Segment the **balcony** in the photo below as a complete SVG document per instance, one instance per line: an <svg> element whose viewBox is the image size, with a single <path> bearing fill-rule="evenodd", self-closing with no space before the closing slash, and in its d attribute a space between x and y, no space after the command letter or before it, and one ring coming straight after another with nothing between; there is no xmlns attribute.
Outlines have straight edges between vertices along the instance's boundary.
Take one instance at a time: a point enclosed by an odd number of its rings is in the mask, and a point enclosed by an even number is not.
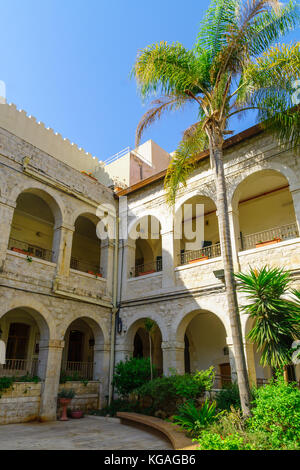
<svg viewBox="0 0 300 470"><path fill-rule="evenodd" d="M278 227L260 232L243 236L240 237L240 251L243 251L255 248L259 248L265 246L274 244L283 241L299 237L299 233L298 228L296 223L292 224L289 224Z"/></svg>
<svg viewBox="0 0 300 470"><path fill-rule="evenodd" d="M20 359L6 359L6 363L0 367L0 376L19 377L27 375L32 376L37 376L39 360L35 358L32 358L28 360Z"/></svg>
<svg viewBox="0 0 300 470"><path fill-rule="evenodd" d="M211 245L200 249L199 250L187 251L179 254L178 257L178 266L195 263L199 261L204 261L209 259L216 258L221 256L221 250L219 242L218 244Z"/></svg>
<svg viewBox="0 0 300 470"><path fill-rule="evenodd" d="M93 275L97 277L103 277L103 273L102 268L95 264L72 257L71 259L70 268L77 271Z"/></svg>
<svg viewBox="0 0 300 470"><path fill-rule="evenodd" d="M26 255L27 257L32 258L32 257L41 259L47 261L52 262L53 256L53 252L50 250L25 242L11 238L9 240L9 250Z"/></svg>
<svg viewBox="0 0 300 470"><path fill-rule="evenodd" d="M131 268L131 277L137 277L146 275L151 274L162 271L162 259L159 259L150 263L149 263L137 265L133 268Z"/></svg>
<svg viewBox="0 0 300 470"><path fill-rule="evenodd" d="M77 362L67 361L62 363L61 374L72 378L72 380L93 380L94 364L93 362Z"/></svg>

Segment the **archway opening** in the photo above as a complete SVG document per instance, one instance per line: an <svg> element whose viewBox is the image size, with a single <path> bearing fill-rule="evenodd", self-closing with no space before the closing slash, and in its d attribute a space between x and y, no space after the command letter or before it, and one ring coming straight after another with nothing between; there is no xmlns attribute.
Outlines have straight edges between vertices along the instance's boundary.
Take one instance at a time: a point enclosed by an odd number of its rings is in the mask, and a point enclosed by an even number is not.
<svg viewBox="0 0 300 470"><path fill-rule="evenodd" d="M160 233L161 229L160 223L154 216L145 216L136 224L136 233L137 237L135 243L135 266L130 270L134 277L136 277L154 273L162 270L162 242Z"/></svg>
<svg viewBox="0 0 300 470"><path fill-rule="evenodd" d="M62 375L67 377L71 380L91 380L94 378L95 366L94 349L96 342L98 343L99 339L93 327L93 322L91 323L83 318L79 318L71 323L66 331L64 339L65 344L62 356L62 365L61 369ZM103 341L101 337L100 341Z"/></svg>
<svg viewBox="0 0 300 470"><path fill-rule="evenodd" d="M35 190L28 190L19 195L13 217L9 242L9 249L18 253L24 254L30 257L38 258L49 261L53 261L53 238L55 218L59 216L59 212L50 196L45 194L41 191Z"/></svg>
<svg viewBox="0 0 300 470"><path fill-rule="evenodd" d="M43 358L40 355L40 341L46 342L49 338L49 331L47 323L39 313L32 309L26 307L14 309L6 313L0 320L0 324L2 332L2 339L6 345L6 351L5 364L0 369L0 375L5 376L38 376L42 379L44 378L45 364L41 364Z"/></svg>
<svg viewBox="0 0 300 470"><path fill-rule="evenodd" d="M183 319L178 329L177 340L184 343L184 355L181 357L184 362L184 368L178 363L178 370L182 370L186 373L193 373L197 370L205 370L212 366L214 367L216 375L216 380L215 387L219 388L231 382L231 366L229 356L229 351L226 345L226 330L221 320L214 314L208 311L197 311L189 314Z"/></svg>
<svg viewBox="0 0 300 470"><path fill-rule="evenodd" d="M70 266L72 269L101 277L103 276L103 271L101 265L101 240L97 237L96 228L98 221L97 217L89 214L85 214L78 217L75 223L75 230L73 236L71 260Z"/></svg>
<svg viewBox="0 0 300 470"><path fill-rule="evenodd" d="M290 192L288 180L280 173L274 170L261 170L247 177L239 186L236 191L235 197L235 201L238 205L239 221L239 226L240 250L244 250L261 247L267 244L272 244L299 236L292 196Z"/></svg>
<svg viewBox="0 0 300 470"><path fill-rule="evenodd" d="M150 333L146 330L145 323L146 319L141 319L136 322L130 329L128 336L131 343L130 348L133 352L132 353L133 357L146 358L150 358L150 353L151 351L152 362L160 376L163 372L163 357L161 345L162 341L162 337L160 329L155 322L152 329Z"/></svg>
<svg viewBox="0 0 300 470"><path fill-rule="evenodd" d="M178 210L175 217L174 253L177 266L204 260L221 256L219 233L218 222L216 214L216 206L212 199L206 196L196 195L186 201Z"/></svg>

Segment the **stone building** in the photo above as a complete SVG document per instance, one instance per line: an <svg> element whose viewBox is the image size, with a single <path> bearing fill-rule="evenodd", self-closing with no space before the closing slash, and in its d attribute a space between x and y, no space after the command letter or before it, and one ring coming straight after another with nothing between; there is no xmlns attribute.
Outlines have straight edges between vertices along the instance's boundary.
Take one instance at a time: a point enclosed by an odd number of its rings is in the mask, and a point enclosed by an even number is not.
<svg viewBox="0 0 300 470"><path fill-rule="evenodd" d="M220 247L215 188L207 151L199 155L197 167L186 187L180 188L173 211L166 203L163 185L167 156L158 174L151 170L150 176L115 193L112 186L118 160L114 160L114 175L107 166L12 105L0 105L0 327L6 346L6 364L0 367L0 375L38 375L42 380L40 386L34 388L33 397L7 396L1 399L0 423L21 421L38 417L42 420L56 419L57 397L61 373L83 377L92 384L93 393L84 395L86 400L99 394L98 406L104 403L109 393L111 365L128 356L149 356L149 339L145 330L145 319L150 318L157 324L152 339L153 361L164 375L175 369L182 373L214 366L217 374L216 387L235 378L235 365L222 271L223 267ZM294 148L280 146L274 138L256 126L227 140L225 146L225 165L234 265L236 271L265 265L282 266L292 271L294 286L300 288L300 164ZM271 376L270 368L262 368L259 363L260 353L245 338L252 324L245 314L241 318L249 378L253 383L266 380ZM188 220L191 230L196 230L198 217L202 222L201 246L191 250L189 238L174 236L175 227L181 227L180 213L184 204L191 204ZM103 227L106 217L118 213L121 220L127 220L129 237L117 239L98 239L96 228ZM289 368L290 377L300 380L300 366ZM160 148L152 143L146 147L161 152ZM24 410L18 416L15 411L17 404ZM135 168L131 173L137 181L138 175ZM239 294L239 303L244 304L243 296ZM204 213L196 212L199 204ZM116 333L112 328L116 317ZM128 156L126 170L132 159Z"/></svg>

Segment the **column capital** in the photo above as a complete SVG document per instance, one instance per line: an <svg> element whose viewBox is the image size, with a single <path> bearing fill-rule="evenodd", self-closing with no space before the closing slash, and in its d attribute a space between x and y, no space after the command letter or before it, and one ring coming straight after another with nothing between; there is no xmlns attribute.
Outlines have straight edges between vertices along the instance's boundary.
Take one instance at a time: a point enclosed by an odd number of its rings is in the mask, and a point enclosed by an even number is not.
<svg viewBox="0 0 300 470"><path fill-rule="evenodd" d="M51 339L47 340L41 340L40 343L40 349L63 349L65 344L65 341L63 340Z"/></svg>
<svg viewBox="0 0 300 470"><path fill-rule="evenodd" d="M162 351L163 350L184 350L185 348L185 344L184 342L176 341L163 341L161 344Z"/></svg>
<svg viewBox="0 0 300 470"><path fill-rule="evenodd" d="M75 231L75 227L74 225L70 225L65 223L61 223L59 222L58 224L54 226L54 231L60 230L64 230L73 232Z"/></svg>

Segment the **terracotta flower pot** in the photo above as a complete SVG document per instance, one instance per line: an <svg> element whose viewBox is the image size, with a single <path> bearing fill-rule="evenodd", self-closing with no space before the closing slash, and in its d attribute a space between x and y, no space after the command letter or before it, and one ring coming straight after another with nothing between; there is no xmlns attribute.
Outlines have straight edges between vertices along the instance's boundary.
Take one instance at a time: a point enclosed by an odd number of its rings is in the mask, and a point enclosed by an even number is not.
<svg viewBox="0 0 300 470"><path fill-rule="evenodd" d="M257 248L269 245L278 243L282 241L281 238L275 238L275 239L263 242L257 243L256 244L256 248Z"/></svg>
<svg viewBox="0 0 300 470"><path fill-rule="evenodd" d="M66 421L68 420L67 415L67 407L70 402L71 402L71 398L59 398L60 405L62 406L62 414L60 420L62 421Z"/></svg>
<svg viewBox="0 0 300 470"><path fill-rule="evenodd" d="M74 419L79 419L83 417L83 411L81 410L72 410L71 413L71 417Z"/></svg>
<svg viewBox="0 0 300 470"><path fill-rule="evenodd" d="M205 260L208 260L209 259L208 256L203 256L203 257L192 260L188 260L190 261L188 263L190 264Z"/></svg>

